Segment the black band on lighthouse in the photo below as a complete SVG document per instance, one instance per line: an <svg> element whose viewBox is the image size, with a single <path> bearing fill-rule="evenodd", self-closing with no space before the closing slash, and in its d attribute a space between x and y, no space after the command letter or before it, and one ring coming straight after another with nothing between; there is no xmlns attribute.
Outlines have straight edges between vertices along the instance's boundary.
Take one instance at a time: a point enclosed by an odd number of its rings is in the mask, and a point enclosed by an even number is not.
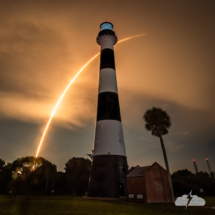
<svg viewBox="0 0 215 215"><path fill-rule="evenodd" d="M116 120L121 122L120 110L119 103L118 94L117 94L113 92L104 92L99 94L98 99L97 117L97 121L102 120Z"/></svg>
<svg viewBox="0 0 215 215"><path fill-rule="evenodd" d="M106 48L107 49L102 49L101 52L100 70L106 68L111 68L115 70L115 64L114 55L114 51L112 49Z"/></svg>
<svg viewBox="0 0 215 215"><path fill-rule="evenodd" d="M113 155L102 155L100 156L94 156L93 159L91 171L90 185L88 190L89 194L89 196L94 197L119 198L117 197L121 196L126 196L127 194L127 184L126 177L128 170L127 159L125 156Z"/></svg>

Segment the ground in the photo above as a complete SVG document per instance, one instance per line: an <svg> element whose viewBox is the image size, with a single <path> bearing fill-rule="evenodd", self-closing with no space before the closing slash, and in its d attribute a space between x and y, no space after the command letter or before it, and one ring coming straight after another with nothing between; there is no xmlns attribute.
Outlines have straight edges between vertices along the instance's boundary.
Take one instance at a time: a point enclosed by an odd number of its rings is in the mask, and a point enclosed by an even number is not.
<svg viewBox="0 0 215 215"><path fill-rule="evenodd" d="M115 215L113 214L122 215L163 215L167 215L171 214L176 215L180 214L199 215L215 214L215 210L204 208L206 207L188 207L185 211L185 207L177 207L172 204L146 204L133 202L121 201L112 201L92 200L75 197L67 196L11 196L0 196L0 214L3 215L68 215L76 214L93 215ZM206 197L206 206L215 206L215 197Z"/></svg>

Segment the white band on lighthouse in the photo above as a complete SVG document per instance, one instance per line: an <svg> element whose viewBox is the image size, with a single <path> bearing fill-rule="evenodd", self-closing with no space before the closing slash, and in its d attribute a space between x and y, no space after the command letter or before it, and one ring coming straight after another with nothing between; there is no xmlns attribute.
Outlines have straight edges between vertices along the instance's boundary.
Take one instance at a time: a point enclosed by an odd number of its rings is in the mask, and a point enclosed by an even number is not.
<svg viewBox="0 0 215 215"><path fill-rule="evenodd" d="M96 126L96 130L94 148L93 154L94 156L99 155L117 155L126 156L123 134L122 125L120 121L110 120L102 120L97 122Z"/></svg>
<svg viewBox="0 0 215 215"><path fill-rule="evenodd" d="M101 70L100 69L99 84L99 93L106 92L111 92L118 93L117 85L116 74L115 70L110 68L106 68Z"/></svg>

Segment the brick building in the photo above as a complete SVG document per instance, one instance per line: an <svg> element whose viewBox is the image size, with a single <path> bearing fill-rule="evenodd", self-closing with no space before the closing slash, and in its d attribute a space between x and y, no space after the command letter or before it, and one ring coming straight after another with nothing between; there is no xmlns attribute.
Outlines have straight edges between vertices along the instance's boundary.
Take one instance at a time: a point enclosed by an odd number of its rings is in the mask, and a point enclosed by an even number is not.
<svg viewBox="0 0 215 215"><path fill-rule="evenodd" d="M131 168L127 176L127 184L128 194L130 194L130 197L134 199L135 200L140 197L142 197L143 202L148 203L158 203L171 202L171 194L168 179L167 171L156 162L151 165L152 166L147 166L143 167L137 166L135 168Z"/></svg>

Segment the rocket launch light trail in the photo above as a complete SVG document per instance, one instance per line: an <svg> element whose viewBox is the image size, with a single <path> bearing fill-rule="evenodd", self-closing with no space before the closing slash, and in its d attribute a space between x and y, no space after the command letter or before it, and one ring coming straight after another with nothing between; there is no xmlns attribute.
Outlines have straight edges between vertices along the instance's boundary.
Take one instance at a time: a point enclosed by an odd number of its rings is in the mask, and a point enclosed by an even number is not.
<svg viewBox="0 0 215 215"><path fill-rule="evenodd" d="M125 41L133 38L146 35L147 34L140 34L138 35L132 36L121 40L117 42L117 44Z"/></svg>
<svg viewBox="0 0 215 215"><path fill-rule="evenodd" d="M51 115L44 131L40 142L39 146L37 150L36 156L37 158L41 147L46 133L52 119L60 103L67 91L71 85L75 80L77 77L89 63L101 53L98 53L85 64L74 77L64 91L57 103Z"/></svg>
<svg viewBox="0 0 215 215"><path fill-rule="evenodd" d="M40 151L43 141L48 129L52 119L58 107L64 96L68 90L69 88L81 72L87 67L89 63L95 59L99 54L100 56L100 53L98 53L88 61L79 71L74 77L64 91L57 103L50 117L43 133L42 137L40 141L39 146L36 153L36 156L37 158ZM141 34L133 36L132 36L121 40L117 42L120 43L133 38L146 35L147 34Z"/></svg>

